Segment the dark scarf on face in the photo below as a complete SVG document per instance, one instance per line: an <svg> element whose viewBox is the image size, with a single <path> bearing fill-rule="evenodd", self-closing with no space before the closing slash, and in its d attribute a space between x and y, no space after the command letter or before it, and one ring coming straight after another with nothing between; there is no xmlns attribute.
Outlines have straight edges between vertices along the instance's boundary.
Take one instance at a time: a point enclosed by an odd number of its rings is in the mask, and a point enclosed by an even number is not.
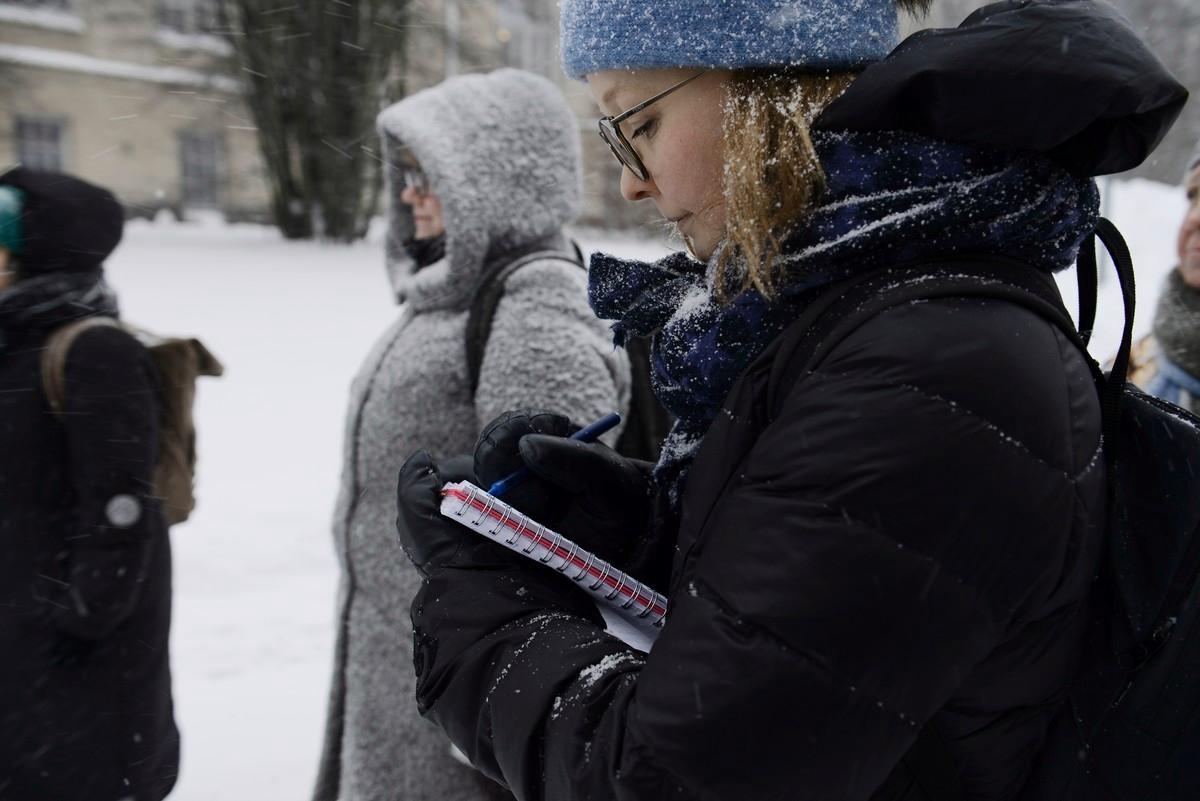
<svg viewBox="0 0 1200 801"><path fill-rule="evenodd" d="M776 298L768 302L757 290L744 291L721 305L712 294L716 257L706 266L679 252L650 265L597 254L590 261L589 300L598 317L611 320L618 345L632 336L653 336L652 363L656 396L678 420L665 442L655 476L677 510L694 453L740 373L803 309L818 287L880 267L958 255L1003 255L1052 273L1073 264L1081 241L1094 229L1100 201L1093 181L1072 176L1045 159L1006 154L899 132L854 133L814 131L813 140L828 180L823 201L786 245L778 261L784 272Z"/></svg>
<svg viewBox="0 0 1200 801"><path fill-rule="evenodd" d="M6 343L31 333L48 331L80 318L97 315L118 317L118 307L115 295L104 279L102 270L87 272L55 272L20 280L0 293L0 353L5 349Z"/></svg>
<svg viewBox="0 0 1200 801"><path fill-rule="evenodd" d="M446 235L443 233L435 236L421 239L413 239L406 242L404 246L408 254L414 260L417 271L442 260L445 256Z"/></svg>

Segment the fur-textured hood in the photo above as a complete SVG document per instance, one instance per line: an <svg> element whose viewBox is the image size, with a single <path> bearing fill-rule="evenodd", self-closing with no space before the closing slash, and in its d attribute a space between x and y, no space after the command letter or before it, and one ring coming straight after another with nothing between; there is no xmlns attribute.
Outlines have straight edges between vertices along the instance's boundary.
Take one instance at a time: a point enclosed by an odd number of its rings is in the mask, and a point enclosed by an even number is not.
<svg viewBox="0 0 1200 801"><path fill-rule="evenodd" d="M422 167L443 207L447 234L446 259L419 272L403 245L414 233L411 208L398 199L404 187L398 168L390 166L385 172L390 203L386 266L398 298L422 309L465 307L488 257L530 247L543 240L557 237L561 228L579 213L582 194L582 172L576 121L559 90L549 80L525 71L502 69L491 73L459 76L412 95L382 111L377 121L387 165L397 165L400 150L407 147Z"/></svg>

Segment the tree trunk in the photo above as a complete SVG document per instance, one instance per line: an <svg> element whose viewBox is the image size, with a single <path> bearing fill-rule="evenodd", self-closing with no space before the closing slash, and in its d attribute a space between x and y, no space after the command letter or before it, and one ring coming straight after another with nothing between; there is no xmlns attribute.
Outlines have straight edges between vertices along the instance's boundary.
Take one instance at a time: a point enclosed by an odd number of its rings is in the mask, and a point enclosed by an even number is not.
<svg viewBox="0 0 1200 801"><path fill-rule="evenodd" d="M393 66L403 58L408 0L364 0L330 3L325 0L303 0L282 7L277 0L225 0L233 44L246 88L246 99L258 130L260 149L269 176L274 220L285 237L351 242L364 236L378 202L381 167L376 151L374 119L390 89Z"/></svg>

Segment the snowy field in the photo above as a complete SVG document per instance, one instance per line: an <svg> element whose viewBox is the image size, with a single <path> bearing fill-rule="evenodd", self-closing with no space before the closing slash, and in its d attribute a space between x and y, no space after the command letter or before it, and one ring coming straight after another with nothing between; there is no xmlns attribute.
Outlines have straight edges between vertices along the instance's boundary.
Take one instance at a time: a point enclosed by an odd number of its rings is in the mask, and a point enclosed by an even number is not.
<svg viewBox="0 0 1200 801"><path fill-rule="evenodd" d="M396 315L384 274L379 237L351 247L283 242L269 227L135 222L108 267L127 319L157 331L199 336L226 365L226 377L201 384L197 412L199 436L198 508L191 521L172 530L176 587L172 645L177 717L183 736L183 766L173 801L252 801L308 798L315 775L332 654L336 564L329 530L340 467L344 406L349 383L367 349ZM1174 236L1185 206L1179 189L1138 181L1114 186L1105 209L1129 238L1139 276L1139 331L1148 328L1163 274L1174 262ZM1120 303L1115 278L1103 284L1094 354L1106 359L1119 341ZM651 258L666 251L660 244L585 232L579 237L586 248ZM1067 297L1074 298L1073 275L1066 275Z"/></svg>

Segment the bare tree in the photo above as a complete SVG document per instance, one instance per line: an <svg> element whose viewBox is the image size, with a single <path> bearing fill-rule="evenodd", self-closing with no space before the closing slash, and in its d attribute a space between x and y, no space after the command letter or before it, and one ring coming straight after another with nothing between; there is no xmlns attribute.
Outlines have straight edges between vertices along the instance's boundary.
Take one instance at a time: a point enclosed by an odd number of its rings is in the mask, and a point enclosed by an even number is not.
<svg viewBox="0 0 1200 801"><path fill-rule="evenodd" d="M375 142L374 120L384 98L402 94L409 0L224 0L228 37L235 51L270 183L274 219L286 238L318 238L347 242L362 238L379 199L382 172Z"/></svg>

